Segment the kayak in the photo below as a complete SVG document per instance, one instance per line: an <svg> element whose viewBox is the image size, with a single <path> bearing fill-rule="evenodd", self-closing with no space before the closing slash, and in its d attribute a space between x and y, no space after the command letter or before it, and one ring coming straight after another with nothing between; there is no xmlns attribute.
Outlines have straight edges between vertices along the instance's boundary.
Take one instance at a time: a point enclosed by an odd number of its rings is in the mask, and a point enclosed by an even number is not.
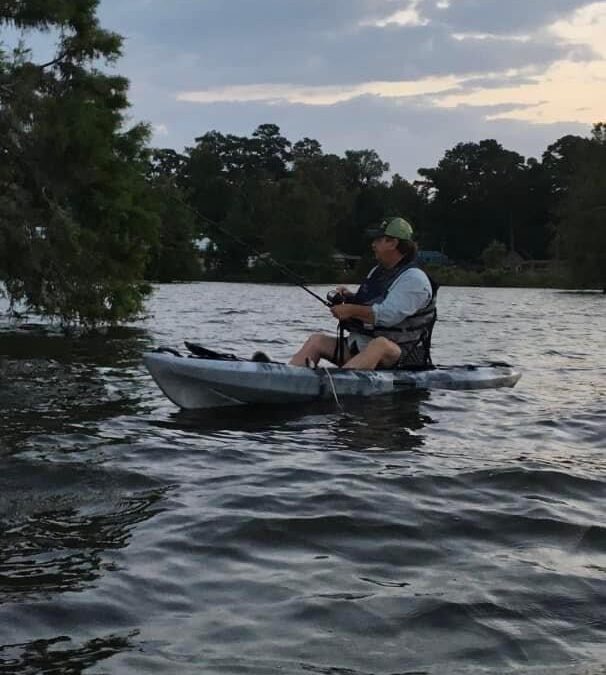
<svg viewBox="0 0 606 675"><path fill-rule="evenodd" d="M143 354L144 362L153 379L168 398L182 409L196 409L249 404L274 404L297 403L315 400L355 396L362 397L392 394L396 392L431 389L474 390L514 386L522 375L511 366L503 363L491 363L479 365L442 366L421 370L351 370L335 368L313 368L293 366L277 362L242 359L230 354L221 354L194 345L197 355L182 356L174 350L160 350Z"/></svg>

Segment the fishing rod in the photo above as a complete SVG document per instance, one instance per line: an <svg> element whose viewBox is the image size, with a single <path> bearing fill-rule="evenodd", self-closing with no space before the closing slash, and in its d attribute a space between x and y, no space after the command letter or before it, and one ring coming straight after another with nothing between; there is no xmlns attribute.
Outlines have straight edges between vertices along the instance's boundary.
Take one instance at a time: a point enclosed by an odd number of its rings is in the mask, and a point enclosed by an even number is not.
<svg viewBox="0 0 606 675"><path fill-rule="evenodd" d="M324 299L306 286L307 282L301 277L284 265L266 253L261 253L252 247L242 239L203 214L175 194L174 198L178 201L200 219L204 221L227 238L247 249L265 263L279 270L287 278L303 290L329 308L333 305Z"/></svg>

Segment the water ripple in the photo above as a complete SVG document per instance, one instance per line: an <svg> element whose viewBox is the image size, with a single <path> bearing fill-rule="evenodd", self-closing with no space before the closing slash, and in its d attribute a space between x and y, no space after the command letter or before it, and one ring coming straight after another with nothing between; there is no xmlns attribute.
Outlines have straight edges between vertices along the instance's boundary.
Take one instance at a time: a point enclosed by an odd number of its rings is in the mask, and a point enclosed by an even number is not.
<svg viewBox="0 0 606 675"><path fill-rule="evenodd" d="M605 497L606 365L598 359L606 330L603 297L546 290L442 289L434 357L441 363L507 360L522 368L524 378L513 391L437 392L346 402L343 411L330 401L294 408L255 407L190 413L178 412L155 386L141 363L141 352L160 344L181 349L184 338L247 356L260 346L285 361L310 331L335 329L327 310L293 287L221 284L159 285L145 321L95 336L65 336L36 316L27 318L33 329L0 324L0 673L275 673L311 673L347 675L528 672L537 675L595 675L606 672L606 552Z"/></svg>

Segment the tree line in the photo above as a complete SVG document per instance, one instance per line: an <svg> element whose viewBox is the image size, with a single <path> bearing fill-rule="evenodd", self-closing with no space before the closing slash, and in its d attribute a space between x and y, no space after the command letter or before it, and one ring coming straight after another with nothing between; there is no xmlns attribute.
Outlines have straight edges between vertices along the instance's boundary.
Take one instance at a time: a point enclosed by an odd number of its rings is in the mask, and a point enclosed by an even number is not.
<svg viewBox="0 0 606 675"><path fill-rule="evenodd" d="M37 63L24 43L10 50L0 44L0 280L9 299L65 321L114 322L133 316L141 309L151 281L244 278L261 271L249 268L252 252L265 252L310 280L329 281L334 273L333 253L363 256L369 248L363 230L385 217L400 214L413 222L421 248L439 250L461 265L472 265L496 243L531 259L559 258L568 262L578 285L606 286L606 123L596 123L589 137L567 135L553 142L539 159L526 158L491 139L457 144L433 167L419 168L419 179L411 182L394 173L373 149L349 150L342 155L325 152L318 141L307 137L292 143L275 124L262 124L246 137L209 130L181 152L149 147L150 129L142 123L126 128L128 82L101 69L121 56L122 38L99 26L96 14L98 0L54 0L45 4L32 0L0 1L0 27L57 32L56 55L46 63ZM204 270L200 267L200 241L205 241ZM278 278L268 267L264 279Z"/></svg>

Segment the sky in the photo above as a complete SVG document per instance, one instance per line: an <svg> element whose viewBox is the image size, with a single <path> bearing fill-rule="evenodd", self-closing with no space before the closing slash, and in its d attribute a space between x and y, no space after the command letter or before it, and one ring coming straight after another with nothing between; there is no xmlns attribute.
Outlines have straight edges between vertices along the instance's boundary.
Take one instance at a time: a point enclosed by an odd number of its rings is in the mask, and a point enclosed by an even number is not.
<svg viewBox="0 0 606 675"><path fill-rule="evenodd" d="M124 55L115 69L130 79L131 119L148 121L154 128L153 145L181 150L209 130L249 136L260 123L276 123L291 142L307 137L318 139L326 152L341 154L348 149L375 149L396 173L413 180L419 167L434 166L455 143L492 138L525 156L539 157L549 144L567 133L589 135L593 123L606 119L606 1L566 0L170 0L101 0L99 7L100 24L125 36Z"/></svg>

